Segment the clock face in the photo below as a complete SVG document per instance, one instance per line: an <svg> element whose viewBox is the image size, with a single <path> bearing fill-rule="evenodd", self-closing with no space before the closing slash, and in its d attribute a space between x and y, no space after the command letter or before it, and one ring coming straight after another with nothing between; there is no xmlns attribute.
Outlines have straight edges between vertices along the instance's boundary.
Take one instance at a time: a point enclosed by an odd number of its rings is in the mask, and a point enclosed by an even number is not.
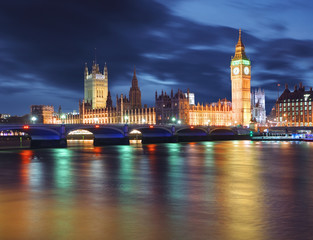
<svg viewBox="0 0 313 240"><path fill-rule="evenodd" d="M247 76L248 75L250 71L249 68L250 67L246 67L244 68L244 72Z"/></svg>
<svg viewBox="0 0 313 240"><path fill-rule="evenodd" d="M238 75L239 73L239 67L235 67L234 69L233 67L233 73L234 75Z"/></svg>

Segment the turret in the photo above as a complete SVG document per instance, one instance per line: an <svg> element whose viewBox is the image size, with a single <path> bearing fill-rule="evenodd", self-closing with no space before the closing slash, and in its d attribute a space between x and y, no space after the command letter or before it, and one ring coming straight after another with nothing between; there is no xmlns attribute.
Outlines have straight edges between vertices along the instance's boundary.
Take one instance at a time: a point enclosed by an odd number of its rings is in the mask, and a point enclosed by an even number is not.
<svg viewBox="0 0 313 240"><path fill-rule="evenodd" d="M106 102L106 107L108 108L112 108L113 106L113 104L111 96L110 91L108 91L108 94Z"/></svg>
<svg viewBox="0 0 313 240"><path fill-rule="evenodd" d="M86 62L85 65L85 72L84 73L85 77L88 76L89 72L88 74L88 67Z"/></svg>
<svg viewBox="0 0 313 240"><path fill-rule="evenodd" d="M104 71L105 79L108 80L108 72L107 65L105 62Z"/></svg>
<svg viewBox="0 0 313 240"><path fill-rule="evenodd" d="M244 59L248 60L248 59L245 53L245 47L243 43L242 44L241 35L241 29L239 29L239 36L238 41L236 46L235 55L233 59L231 60Z"/></svg>

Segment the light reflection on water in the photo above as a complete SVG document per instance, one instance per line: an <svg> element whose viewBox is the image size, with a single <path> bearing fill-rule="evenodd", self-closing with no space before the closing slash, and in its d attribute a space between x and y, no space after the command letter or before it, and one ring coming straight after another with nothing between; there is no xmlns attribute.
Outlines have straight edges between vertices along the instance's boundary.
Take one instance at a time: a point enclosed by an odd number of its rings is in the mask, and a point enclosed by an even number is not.
<svg viewBox="0 0 313 240"><path fill-rule="evenodd" d="M84 239L88 238L93 239L311 239L313 220L313 164L311 158L313 151L313 143L225 141L221 142L181 143L94 147L90 144L84 145L72 145L66 149L10 150L0 152L0 239Z"/></svg>

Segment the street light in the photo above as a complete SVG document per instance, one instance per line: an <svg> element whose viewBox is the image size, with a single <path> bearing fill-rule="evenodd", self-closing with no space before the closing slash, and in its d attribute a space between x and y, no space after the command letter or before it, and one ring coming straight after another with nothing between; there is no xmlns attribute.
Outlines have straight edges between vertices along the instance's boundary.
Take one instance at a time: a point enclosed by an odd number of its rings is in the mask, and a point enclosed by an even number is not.
<svg viewBox="0 0 313 240"><path fill-rule="evenodd" d="M178 120L177 123L180 124L181 124L181 120Z"/></svg>
<svg viewBox="0 0 313 240"><path fill-rule="evenodd" d="M127 114L124 118L126 123L128 123L128 117Z"/></svg>
<svg viewBox="0 0 313 240"><path fill-rule="evenodd" d="M34 125L37 120L37 117L33 116L32 116L31 120L33 123Z"/></svg>
<svg viewBox="0 0 313 240"><path fill-rule="evenodd" d="M210 126L210 124L211 120L209 118L208 122L208 126Z"/></svg>
<svg viewBox="0 0 313 240"><path fill-rule="evenodd" d="M99 121L99 119L98 118L94 118L94 122L97 124Z"/></svg>
<svg viewBox="0 0 313 240"><path fill-rule="evenodd" d="M142 123L145 124L146 120L144 119L142 119Z"/></svg>

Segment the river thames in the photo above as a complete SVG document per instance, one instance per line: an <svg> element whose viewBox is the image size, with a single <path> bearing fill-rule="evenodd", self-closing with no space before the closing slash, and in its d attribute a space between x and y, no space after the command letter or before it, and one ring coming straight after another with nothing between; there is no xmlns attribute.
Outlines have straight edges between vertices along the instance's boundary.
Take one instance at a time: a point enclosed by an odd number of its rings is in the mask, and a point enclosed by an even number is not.
<svg viewBox="0 0 313 240"><path fill-rule="evenodd" d="M313 239L313 143L303 142L263 142L241 141L219 141L217 142L179 143L94 147L91 142L81 145L70 143L68 148L60 149L40 149L0 150L0 239L127 239L131 240L188 239L276 239Z"/></svg>

